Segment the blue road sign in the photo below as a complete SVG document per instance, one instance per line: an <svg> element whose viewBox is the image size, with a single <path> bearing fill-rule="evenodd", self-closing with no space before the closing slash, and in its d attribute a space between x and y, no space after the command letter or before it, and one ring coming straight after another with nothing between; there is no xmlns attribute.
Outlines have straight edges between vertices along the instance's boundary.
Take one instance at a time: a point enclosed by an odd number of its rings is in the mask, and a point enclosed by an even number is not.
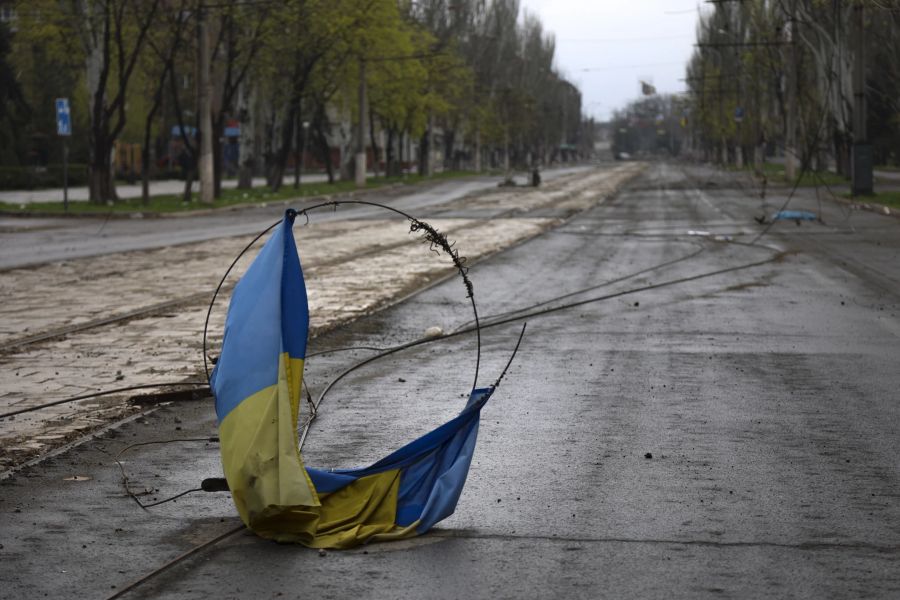
<svg viewBox="0 0 900 600"><path fill-rule="evenodd" d="M57 134L60 136L70 136L72 132L71 129L71 121L69 103L68 98L57 98L56 103Z"/></svg>

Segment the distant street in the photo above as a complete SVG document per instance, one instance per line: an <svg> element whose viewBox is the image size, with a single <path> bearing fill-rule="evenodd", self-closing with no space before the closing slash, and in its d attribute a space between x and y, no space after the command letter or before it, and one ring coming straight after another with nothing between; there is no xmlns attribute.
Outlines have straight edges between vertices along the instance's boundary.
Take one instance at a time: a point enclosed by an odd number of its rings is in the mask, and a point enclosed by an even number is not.
<svg viewBox="0 0 900 600"><path fill-rule="evenodd" d="M896 390L900 388L900 220L801 192L788 208L815 211L822 222L779 221L767 228L753 219L784 207L786 192L772 190L764 200L743 175L661 162L651 164L616 193L599 191L622 164L567 174L540 192L505 191L459 199L455 194L477 182L451 182L407 199L421 219L456 220L460 254L513 228L520 233L504 252L486 252L470 266L484 339L479 384L493 383L508 360L524 322L528 323L522 346L505 380L485 408L472 468L456 513L422 538L325 553L265 541L243 531L218 542L138 585L128 598L267 598L321 595L337 598L894 598L900 595L900 501L900 412ZM83 596L102 599L239 524L229 494L197 492L144 512L122 492L122 475L112 458L133 443L183 440L136 447L120 458L131 485L147 502L198 487L202 478L221 476L213 408L206 400L177 402L129 416L121 425L0 482L0 598ZM374 362L345 379L326 397L303 453L308 465L335 467L364 465L457 413L472 382L476 347L470 335L446 339ZM382 348L420 337L430 326L453 332L472 319L460 281L431 278L402 302L321 333L311 341L311 351L339 350L309 359L306 377L314 397L342 370ZM382 285L362 278L351 259L339 264L348 305ZM228 226L228 212L211 219L220 233L247 234L272 217L250 211ZM365 267L382 274L426 248L415 246ZM124 376L152 360L136 336ZM170 344L189 343L175 313L166 334ZM190 220L171 219L172 231L196 231ZM28 246L43 235L37 224L22 235ZM124 240L131 222L120 221L116 236ZM67 274L72 265L42 266Z"/></svg>

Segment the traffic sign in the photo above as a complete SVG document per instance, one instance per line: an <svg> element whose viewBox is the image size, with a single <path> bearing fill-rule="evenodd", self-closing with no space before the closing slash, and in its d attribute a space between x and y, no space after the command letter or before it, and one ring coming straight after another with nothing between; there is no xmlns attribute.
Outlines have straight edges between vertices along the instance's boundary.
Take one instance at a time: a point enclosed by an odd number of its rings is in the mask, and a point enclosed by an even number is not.
<svg viewBox="0 0 900 600"><path fill-rule="evenodd" d="M71 127L71 120L69 102L67 98L56 98L56 110L57 132L58 136L71 136L72 132Z"/></svg>

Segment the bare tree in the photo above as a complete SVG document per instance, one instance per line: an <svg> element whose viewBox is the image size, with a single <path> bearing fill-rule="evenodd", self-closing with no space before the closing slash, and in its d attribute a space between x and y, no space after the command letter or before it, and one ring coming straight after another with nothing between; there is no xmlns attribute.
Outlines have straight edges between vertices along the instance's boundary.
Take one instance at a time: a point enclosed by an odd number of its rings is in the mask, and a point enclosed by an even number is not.
<svg viewBox="0 0 900 600"><path fill-rule="evenodd" d="M86 81L89 93L90 121L89 185L91 202L106 203L116 200L114 175L110 161L115 142L126 123L126 96L129 84L159 5L160 0L71 0L71 16L77 23L86 58Z"/></svg>

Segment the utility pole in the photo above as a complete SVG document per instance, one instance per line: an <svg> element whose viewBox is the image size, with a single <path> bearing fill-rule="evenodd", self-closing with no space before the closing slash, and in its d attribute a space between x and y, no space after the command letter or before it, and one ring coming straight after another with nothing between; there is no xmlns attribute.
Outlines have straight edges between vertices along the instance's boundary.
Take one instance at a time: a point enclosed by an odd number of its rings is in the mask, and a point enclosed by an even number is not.
<svg viewBox="0 0 900 600"><path fill-rule="evenodd" d="M797 173L796 134L796 112L798 75L797 71L796 26L796 0L791 0L787 31L790 37L787 49L788 56L787 65L787 101L785 155L785 174L788 181L794 181Z"/></svg>
<svg viewBox="0 0 900 600"><path fill-rule="evenodd" d="M868 195L873 193L873 155L872 146L868 143L867 128L867 102L865 89L866 79L866 67L864 22L865 16L863 3L858 0L853 7L853 16L852 20L853 32L854 60L853 84L854 92L853 125L852 195Z"/></svg>
<svg viewBox="0 0 900 600"><path fill-rule="evenodd" d="M199 95L200 141L201 145L199 161L200 191L200 199L203 204L214 204L213 157L213 138L211 110L210 52L208 31L205 12L201 1L198 13L199 57Z"/></svg>
<svg viewBox="0 0 900 600"><path fill-rule="evenodd" d="M359 68L359 112L356 153L355 168L355 181L358 188L365 187L366 181L366 150L365 146L366 132L366 77L365 60L361 58Z"/></svg>

